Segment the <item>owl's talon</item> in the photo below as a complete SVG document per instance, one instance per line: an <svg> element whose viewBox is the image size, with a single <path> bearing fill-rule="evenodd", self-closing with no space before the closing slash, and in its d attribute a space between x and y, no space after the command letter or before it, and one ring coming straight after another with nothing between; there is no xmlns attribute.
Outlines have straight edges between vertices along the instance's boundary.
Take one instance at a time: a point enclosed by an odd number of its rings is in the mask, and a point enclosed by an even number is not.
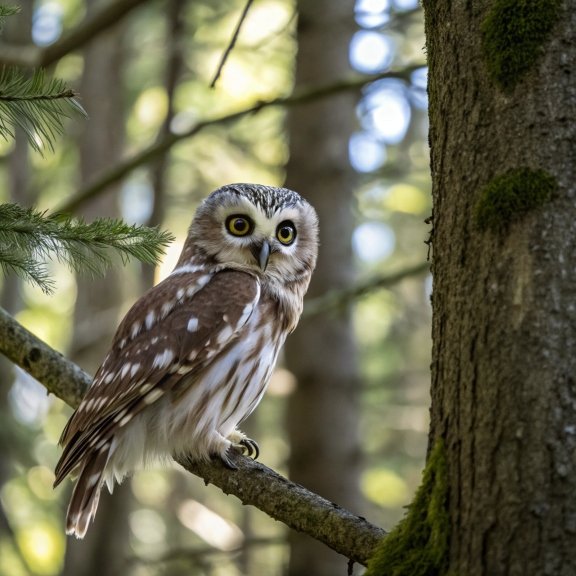
<svg viewBox="0 0 576 576"><path fill-rule="evenodd" d="M236 443L232 445L233 447L244 455L251 458L255 460L259 457L260 451L257 442L252 439L248 438L243 438Z"/></svg>
<svg viewBox="0 0 576 576"><path fill-rule="evenodd" d="M213 456L217 458L222 462L224 466L230 470L236 470L239 468L232 461L228 456L227 453L219 453Z"/></svg>
<svg viewBox="0 0 576 576"><path fill-rule="evenodd" d="M257 460L259 456L260 452L258 443L252 439L248 438L244 438L240 443L246 447L248 456L255 460Z"/></svg>

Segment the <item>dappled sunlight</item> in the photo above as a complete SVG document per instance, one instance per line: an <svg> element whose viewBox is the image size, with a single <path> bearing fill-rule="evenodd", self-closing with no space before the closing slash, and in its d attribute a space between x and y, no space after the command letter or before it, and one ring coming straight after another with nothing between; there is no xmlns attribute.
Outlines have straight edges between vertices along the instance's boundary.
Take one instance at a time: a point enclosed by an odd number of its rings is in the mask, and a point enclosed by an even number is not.
<svg viewBox="0 0 576 576"><path fill-rule="evenodd" d="M125 33L117 61L122 83L122 101L103 99L119 120L103 133L104 119L88 108L88 120L68 119L53 153L27 155L28 169L17 190L22 203L33 203L50 212L125 161L175 135L179 137L201 126L197 133L155 154L84 203L75 212L91 220L104 213L119 215L130 223L147 224L151 220L177 237L153 272L154 284L166 279L177 263L194 209L211 190L231 182L255 182L283 186L289 154L287 119L291 106L271 106L226 122L217 119L277 97L289 97L293 88L298 18L293 0L261 0L253 4L215 89L208 87L243 8L244 0L187 3L181 10L175 54L168 53L173 31L166 5L137 6L122 22ZM360 457L367 463L360 484L370 520L386 528L401 515L419 480L427 432L427 382L431 280L420 275L345 301L351 309L361 372L357 384L361 389ZM334 293L424 260L430 199L428 170L426 68L422 67L398 77L382 79L354 90L359 98L349 107L354 132L341 140L357 178L349 205L331 205L330 210L347 210L354 217L342 249L352 251L356 266L348 275L349 286L334 286ZM167 470L146 469L127 479L130 507L126 554L135 556L124 571L124 558L118 558L119 575L152 576L170 571L171 553L176 549L209 551L202 561L212 575L225 576L285 573L288 554L285 526L225 495L175 465ZM0 534L0 573L12 576L55 575L62 571L67 543L63 521L70 483L53 491L54 467L62 451L57 442L72 410L19 369L0 412L6 423L6 473L0 479L0 497L15 540ZM123 268L118 257L104 300L114 304L92 313L92 303L78 299L89 312L82 322L74 322L78 291L77 278L60 262L48 263L57 290L50 297L26 283L19 283L17 299L6 304L21 324L65 355L81 344L94 351L96 367L102 359L100 337L109 343L118 320L151 280L136 260ZM359 0L349 15L349 70L340 78L344 83L367 74L401 71L406 65L424 61L421 16L403 20L397 14L417 9L417 0ZM261 446L260 462L288 475L291 448L285 424L287 403L299 384L281 360L259 409L239 426ZM87 6L82 0L37 2L32 39L42 47L67 33L82 20ZM86 56L79 48L50 67L75 90L81 91ZM3 202L12 197L9 155L15 142L1 139ZM85 153L86 140L99 142L103 150L119 145L117 156L102 163ZM316 169L331 176L338 169L319 156ZM174 569L190 572L195 562L180 558ZM326 341L310 343L308 353L332 344L328 334ZM303 88L313 90L325 83L318 74ZM109 525L99 536L115 535L115 526ZM169 75L177 78L170 102ZM325 245L341 242L342 237L324 239ZM335 307L324 314L338 316L341 308ZM92 174L88 182L81 179L84 172ZM277 543L256 542L277 537ZM101 50L100 37L92 45ZM242 553L228 553L244 545ZM349 88L335 93L351 95ZM338 474L337 466L325 473ZM321 230L331 228L325 219Z"/></svg>
<svg viewBox="0 0 576 576"><path fill-rule="evenodd" d="M156 506L160 508L164 505L170 494L171 486L170 480L167 474L160 470L154 469L144 470L133 476L130 480L133 492L137 499L145 506Z"/></svg>
<svg viewBox="0 0 576 576"><path fill-rule="evenodd" d="M52 470L46 466L35 466L30 469L27 475L28 485L35 496L43 500L54 500L56 495L51 485L54 479L54 475Z"/></svg>
<svg viewBox="0 0 576 576"><path fill-rule="evenodd" d="M139 124L143 128L150 126L157 128L165 118L168 106L168 101L166 92L161 86L155 86L143 91L137 99L134 107L134 111Z"/></svg>
<svg viewBox="0 0 576 576"><path fill-rule="evenodd" d="M135 537L144 545L155 545L162 544L166 537L166 525L164 520L160 513L149 509L141 508L131 513L130 519L130 528Z"/></svg>
<svg viewBox="0 0 576 576"><path fill-rule="evenodd" d="M282 397L287 396L292 393L297 385L297 381L293 373L285 368L280 367L275 369L272 376L267 392L269 395Z"/></svg>
<svg viewBox="0 0 576 576"><path fill-rule="evenodd" d="M9 399L14 415L20 422L31 425L36 424L44 418L48 411L51 401L46 394L45 388L33 378L17 367L14 385L10 391L9 395Z"/></svg>
<svg viewBox="0 0 576 576"><path fill-rule="evenodd" d="M350 163L357 172L366 173L374 172L383 166L387 159L386 147L372 132L364 131L355 133L350 137L349 148Z"/></svg>
<svg viewBox="0 0 576 576"><path fill-rule="evenodd" d="M220 550L231 550L241 545L244 539L241 529L236 525L208 508L199 502L190 499L182 502L178 510L178 517L183 526L191 530L203 540L212 546Z"/></svg>
<svg viewBox="0 0 576 576"><path fill-rule="evenodd" d="M393 253L395 242L395 236L393 230L388 226L381 222L372 222L368 221L363 223L355 229L352 240L355 252L361 260L369 262L375 262L385 259Z"/></svg>
<svg viewBox="0 0 576 576"><path fill-rule="evenodd" d="M42 522L44 523L35 522L34 525L22 528L18 533L17 539L22 551L25 556L30 567L36 574L43 575L53 574L57 568L61 565L62 556L64 551L64 537L62 536L60 527L51 523Z"/></svg>
<svg viewBox="0 0 576 576"><path fill-rule="evenodd" d="M362 482L362 488L364 493L369 500L383 507L398 507L406 504L410 498L410 490L406 482L398 473L393 470L385 468L375 468L368 471L363 475Z"/></svg>
<svg viewBox="0 0 576 576"><path fill-rule="evenodd" d="M155 283L158 283L167 277L172 271L176 265L184 244L184 239L182 238L174 241L168 248L160 265L156 267L155 274Z"/></svg>
<svg viewBox="0 0 576 576"><path fill-rule="evenodd" d="M353 36L350 47L350 59L352 64L356 70L367 74L380 72L388 69L392 63L395 55L395 46L392 38L386 36L378 32L366 31L359 31Z"/></svg>
<svg viewBox="0 0 576 576"><path fill-rule="evenodd" d="M391 186L384 194L383 203L384 207L389 210L403 212L411 214L424 214L429 208L429 198L421 188L411 185L402 183Z"/></svg>

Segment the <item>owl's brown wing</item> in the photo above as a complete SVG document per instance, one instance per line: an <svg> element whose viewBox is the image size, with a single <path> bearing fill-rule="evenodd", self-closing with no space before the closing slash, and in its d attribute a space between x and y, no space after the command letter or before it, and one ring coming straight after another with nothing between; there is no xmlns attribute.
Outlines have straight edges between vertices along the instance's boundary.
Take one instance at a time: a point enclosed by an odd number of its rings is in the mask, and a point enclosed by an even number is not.
<svg viewBox="0 0 576 576"><path fill-rule="evenodd" d="M191 381L190 374L204 367L216 355L234 340L251 315L259 300L260 294L259 280L251 274L234 270L225 270L210 276L190 273L171 276L147 293L132 307L119 327L111 350L97 373L91 386L64 430L60 442L66 445L57 466L55 486L80 463L86 451L98 450L110 443L115 432L127 424L135 416L185 379L187 384Z"/></svg>

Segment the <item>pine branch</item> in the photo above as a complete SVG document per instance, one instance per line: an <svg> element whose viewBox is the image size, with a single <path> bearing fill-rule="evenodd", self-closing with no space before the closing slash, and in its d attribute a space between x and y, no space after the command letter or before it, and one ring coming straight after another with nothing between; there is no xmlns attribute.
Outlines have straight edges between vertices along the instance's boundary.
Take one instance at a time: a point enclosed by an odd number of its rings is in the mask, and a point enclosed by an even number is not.
<svg viewBox="0 0 576 576"><path fill-rule="evenodd" d="M45 266L38 262L32 257L13 248L9 248L0 245L0 266L5 275L14 274L24 279L30 283L40 288L46 293L52 293L54 290L54 282L50 277L48 272Z"/></svg>
<svg viewBox="0 0 576 576"><path fill-rule="evenodd" d="M179 463L188 471L219 487L227 494L233 494L245 504L250 504L294 529L303 532L324 543L347 558L364 565L374 553L377 546L386 535L384 530L349 512L283 477L267 467L239 454L235 454L231 457L239 468L232 472L218 462L191 462L180 458ZM73 407L77 407L83 394L91 382L90 376L36 337L22 326L4 310L0 308L0 352L35 378L51 392Z"/></svg>
<svg viewBox="0 0 576 576"><path fill-rule="evenodd" d="M15 137L15 128L19 127L24 131L31 146L41 154L45 146L53 150L56 136L63 133L63 120L77 114L86 117L86 113L76 99L76 95L72 90L68 89L62 81L57 79L47 79L42 70L37 71L29 78L25 77L22 72L15 68L8 67L0 70L0 135L6 139Z"/></svg>
<svg viewBox="0 0 576 576"><path fill-rule="evenodd" d="M126 224L120 220L108 219L98 219L89 224L80 219L75 219L68 215L56 214L47 215L32 208L24 208L14 204L0 204L0 264L5 272L13 272L22 276L49 293L53 291L53 282L50 278L44 262L51 260L62 262L75 271L87 271L95 275L101 275L112 265L112 253L117 253L125 264L132 257L149 264L157 263L165 248L173 239L172 235L154 228Z"/></svg>

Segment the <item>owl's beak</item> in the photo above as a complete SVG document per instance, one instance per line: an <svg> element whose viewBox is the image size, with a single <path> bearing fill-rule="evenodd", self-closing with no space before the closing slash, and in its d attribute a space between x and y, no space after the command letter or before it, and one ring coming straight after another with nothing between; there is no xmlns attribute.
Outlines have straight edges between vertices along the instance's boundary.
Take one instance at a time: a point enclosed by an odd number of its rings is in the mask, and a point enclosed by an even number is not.
<svg viewBox="0 0 576 576"><path fill-rule="evenodd" d="M269 260L271 249L270 245L267 241L263 241L262 245L258 247L259 246L254 247L253 253L262 271L265 271Z"/></svg>

